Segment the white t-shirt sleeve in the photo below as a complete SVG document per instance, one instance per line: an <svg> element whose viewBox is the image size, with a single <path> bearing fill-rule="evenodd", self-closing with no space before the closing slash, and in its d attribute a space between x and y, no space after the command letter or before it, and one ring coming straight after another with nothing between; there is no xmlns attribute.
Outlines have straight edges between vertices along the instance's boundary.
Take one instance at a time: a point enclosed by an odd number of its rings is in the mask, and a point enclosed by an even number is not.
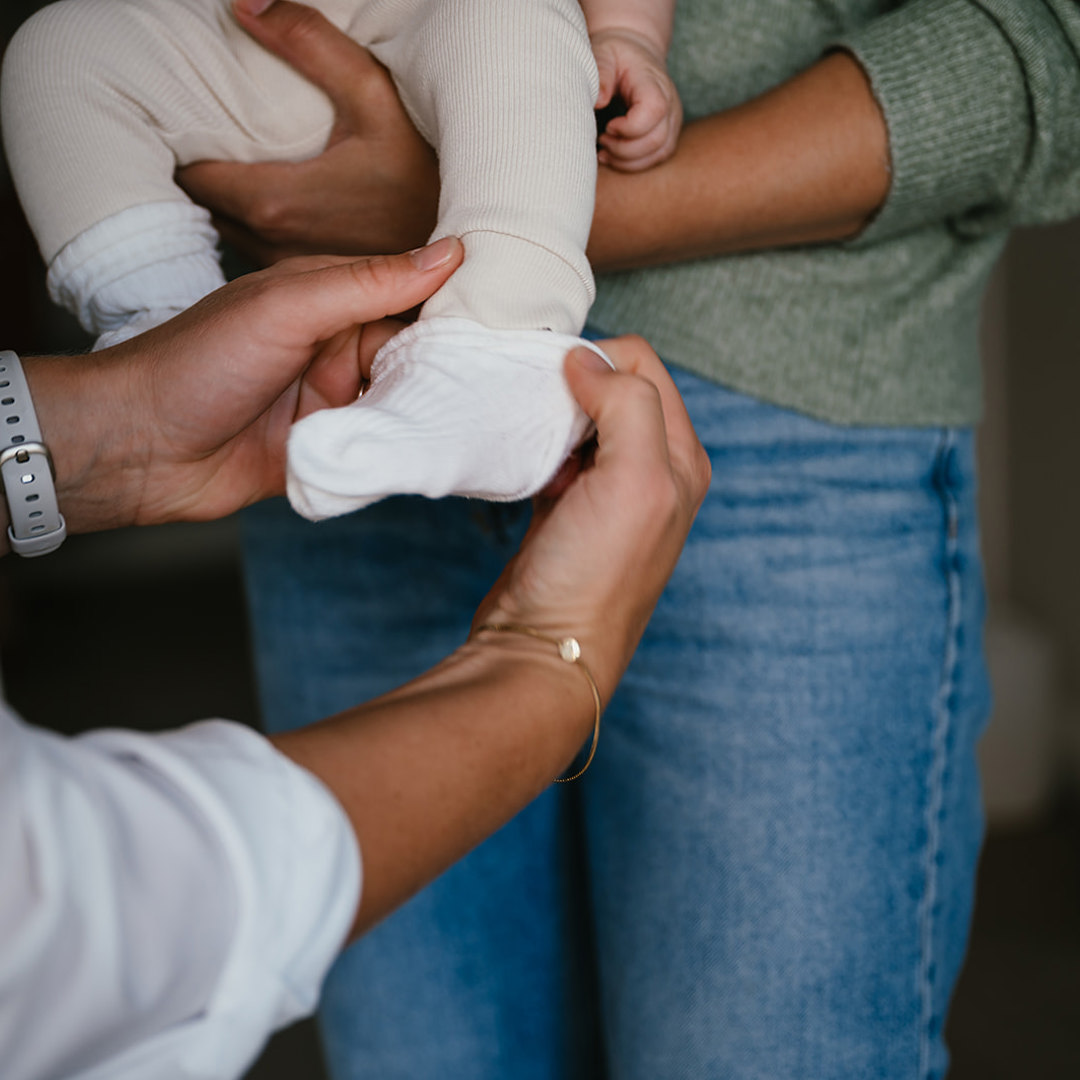
<svg viewBox="0 0 1080 1080"><path fill-rule="evenodd" d="M25 725L0 705L0 1054L5 1080L63 1076L88 1080L232 1078L242 1075L272 1031L312 1011L326 971L344 942L359 898L360 866L354 835L341 807L318 780L277 752L267 740L240 725L212 720L158 736L107 730L68 740Z"/></svg>

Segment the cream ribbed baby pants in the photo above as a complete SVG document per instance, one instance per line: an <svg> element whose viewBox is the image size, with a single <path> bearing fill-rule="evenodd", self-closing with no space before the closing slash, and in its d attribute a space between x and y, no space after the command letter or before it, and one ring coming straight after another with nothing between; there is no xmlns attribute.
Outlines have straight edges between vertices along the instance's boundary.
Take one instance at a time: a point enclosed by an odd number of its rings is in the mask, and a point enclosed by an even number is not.
<svg viewBox="0 0 1080 1080"><path fill-rule="evenodd" d="M354 406L314 414L294 427L289 448L289 493L295 507L313 519L342 513L392 493L461 494L501 500L525 497L544 485L587 427L562 378L562 357L581 329L595 291L584 251L594 205L596 71L581 10L572 0L314 0L313 5L388 66L413 122L438 152L442 189L435 237L459 235L467 248L464 266L424 306L420 322L377 357L371 388ZM5 58L0 98L5 146L17 189L48 266L50 292L107 346L166 320L223 283L210 216L190 201L172 178L177 167L200 160L302 160L324 149L333 123L332 107L324 95L252 40L233 20L226 0L66 0L45 8L20 29Z"/></svg>

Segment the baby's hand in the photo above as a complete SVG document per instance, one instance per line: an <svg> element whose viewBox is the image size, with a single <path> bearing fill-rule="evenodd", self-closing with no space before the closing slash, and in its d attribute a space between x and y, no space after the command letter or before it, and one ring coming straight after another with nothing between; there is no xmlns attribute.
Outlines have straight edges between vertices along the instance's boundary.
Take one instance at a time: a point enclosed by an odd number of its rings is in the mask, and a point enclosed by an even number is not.
<svg viewBox="0 0 1080 1080"><path fill-rule="evenodd" d="M640 171L666 160L674 151L682 120L682 106L673 82L667 72L663 54L649 40L629 30L610 29L591 34L591 42L599 73L600 90L596 108L604 108L617 94L627 104L627 113L610 121L600 139L599 163L623 171Z"/></svg>

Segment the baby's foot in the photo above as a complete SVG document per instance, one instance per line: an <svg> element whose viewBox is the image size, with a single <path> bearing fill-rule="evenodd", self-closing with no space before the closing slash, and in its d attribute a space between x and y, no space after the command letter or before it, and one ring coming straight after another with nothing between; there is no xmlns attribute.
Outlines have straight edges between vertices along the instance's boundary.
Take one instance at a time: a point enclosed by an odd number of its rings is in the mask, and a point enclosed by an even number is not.
<svg viewBox="0 0 1080 1080"><path fill-rule="evenodd" d="M343 514L395 494L420 494L433 498L458 495L497 501L516 501L540 491L589 432L590 421L570 395L562 367L568 350L583 344L603 355L597 347L572 336L545 331L489 329L465 318L442 317L420 321L400 333L382 348L373 362L371 387L353 405L314 413L293 426L288 445L287 490L293 508L312 521Z"/></svg>

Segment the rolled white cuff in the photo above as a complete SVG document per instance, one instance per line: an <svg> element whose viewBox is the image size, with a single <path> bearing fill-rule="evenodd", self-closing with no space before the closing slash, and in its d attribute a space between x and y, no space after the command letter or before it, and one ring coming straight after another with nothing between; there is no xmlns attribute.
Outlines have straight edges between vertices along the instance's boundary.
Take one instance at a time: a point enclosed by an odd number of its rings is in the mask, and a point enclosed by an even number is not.
<svg viewBox="0 0 1080 1080"><path fill-rule="evenodd" d="M51 299L74 313L87 331L103 336L97 347L117 342L167 320L224 284L216 247L218 238L207 210L185 201L151 203L129 208L94 225L64 247L49 267L47 283ZM137 324L137 329L124 333L124 327Z"/></svg>

